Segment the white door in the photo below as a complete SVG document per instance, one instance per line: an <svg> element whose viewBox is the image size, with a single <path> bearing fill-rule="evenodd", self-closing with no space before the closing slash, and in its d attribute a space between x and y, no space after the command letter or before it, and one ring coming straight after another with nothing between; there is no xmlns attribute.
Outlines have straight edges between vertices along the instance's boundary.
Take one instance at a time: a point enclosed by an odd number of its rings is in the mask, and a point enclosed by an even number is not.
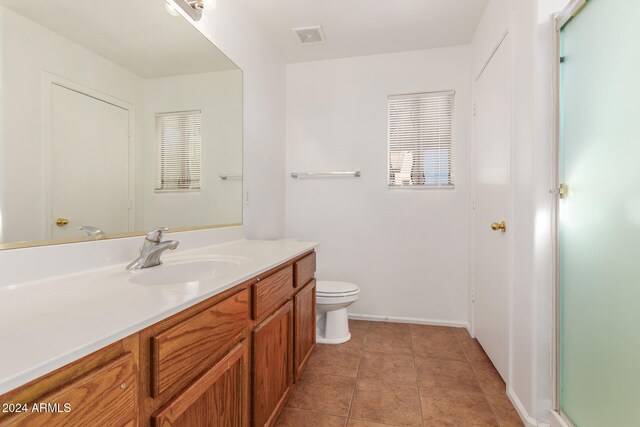
<svg viewBox="0 0 640 427"><path fill-rule="evenodd" d="M474 313L474 334L505 381L508 371L508 295L510 216L511 192L510 181L511 109L510 58L509 35L500 46L474 85L476 97L474 126L475 132L475 245L474 290L475 294ZM506 231L492 229L492 224L500 224L506 222Z"/></svg>
<svg viewBox="0 0 640 427"><path fill-rule="evenodd" d="M85 235L78 228L84 225L97 227L109 234L127 232L129 227L129 111L117 106L56 84L52 84L51 103L51 238L61 238ZM67 220L68 224L57 224L58 217Z"/></svg>

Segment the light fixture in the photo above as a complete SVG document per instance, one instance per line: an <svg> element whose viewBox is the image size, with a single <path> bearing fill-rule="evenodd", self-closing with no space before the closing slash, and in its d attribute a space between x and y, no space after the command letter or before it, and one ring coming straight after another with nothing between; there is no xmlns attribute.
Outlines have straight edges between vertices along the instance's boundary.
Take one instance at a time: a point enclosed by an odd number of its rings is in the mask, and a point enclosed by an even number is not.
<svg viewBox="0 0 640 427"><path fill-rule="evenodd" d="M191 7L195 9L206 10L212 10L216 8L217 6L217 0L187 0L187 2Z"/></svg>
<svg viewBox="0 0 640 427"><path fill-rule="evenodd" d="M179 13L173 4L172 4L167 1L165 1L165 8L168 13L173 16L179 16Z"/></svg>
<svg viewBox="0 0 640 427"><path fill-rule="evenodd" d="M174 1L165 0L166 2L165 6L168 12L173 15L178 15L177 9L178 7L183 10L186 14L194 20L199 21L202 16L203 10L214 10L217 6L217 0L172 0Z"/></svg>

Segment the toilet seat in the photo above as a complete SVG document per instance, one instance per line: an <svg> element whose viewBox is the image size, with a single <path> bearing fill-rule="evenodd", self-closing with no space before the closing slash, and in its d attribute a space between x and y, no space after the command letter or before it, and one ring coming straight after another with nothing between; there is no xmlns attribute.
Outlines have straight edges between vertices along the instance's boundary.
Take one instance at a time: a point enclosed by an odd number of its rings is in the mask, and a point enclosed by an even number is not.
<svg viewBox="0 0 640 427"><path fill-rule="evenodd" d="M356 285L352 283L347 282L329 281L318 281L316 285L316 293L317 297L326 298L341 298L345 297L358 295L360 292L360 288Z"/></svg>

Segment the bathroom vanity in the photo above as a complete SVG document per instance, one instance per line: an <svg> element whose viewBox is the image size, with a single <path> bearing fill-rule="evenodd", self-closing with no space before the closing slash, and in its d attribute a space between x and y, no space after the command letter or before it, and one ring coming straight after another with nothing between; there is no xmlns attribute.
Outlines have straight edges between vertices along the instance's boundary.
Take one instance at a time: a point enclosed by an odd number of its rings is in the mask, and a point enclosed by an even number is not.
<svg viewBox="0 0 640 427"><path fill-rule="evenodd" d="M1 395L0 426L54 425L77 426L99 425L158 426L224 425L231 426L268 426L274 423L290 395L292 385L300 375L315 347L315 244L241 241L222 245L228 251L249 255L252 262L227 275L228 279L209 280L216 285L209 289L203 280L197 291L178 303L176 297L172 309L150 318L165 317L141 329ZM96 335L101 332L98 324L102 315L111 309L120 317L135 317L135 305L124 298L120 307L95 308L95 317L74 319L73 322L96 323ZM81 341L52 330L60 335L68 350L64 357L82 354L83 349L77 347ZM60 294L73 288L72 281L90 277L81 274L74 278L49 284ZM148 284L147 292L164 293L166 298L178 289L166 284ZM52 363L53 351L41 348L40 366ZM123 274L111 268L92 276L112 279ZM190 253L190 259L204 259L207 249ZM19 372L22 361L3 358L3 364L12 363ZM180 265L170 258L159 269ZM22 374L23 380L37 372L38 366ZM272 254L262 259L255 254L266 252L270 247ZM239 276L259 272L234 284ZM92 286L101 286L101 278L94 278ZM0 378L0 385L6 386L6 378ZM30 325L25 325L24 332L28 334ZM281 262L273 261L283 257L289 258ZM53 361L59 363L65 358L59 357ZM59 316L65 316L63 306Z"/></svg>

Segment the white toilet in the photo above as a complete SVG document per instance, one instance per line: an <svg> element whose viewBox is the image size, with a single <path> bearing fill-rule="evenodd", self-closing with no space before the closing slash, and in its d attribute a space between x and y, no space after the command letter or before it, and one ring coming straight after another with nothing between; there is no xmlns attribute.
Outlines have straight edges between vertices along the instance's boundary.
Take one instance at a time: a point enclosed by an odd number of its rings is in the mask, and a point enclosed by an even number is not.
<svg viewBox="0 0 640 427"><path fill-rule="evenodd" d="M318 281L316 285L316 339L317 343L326 344L338 344L346 342L350 340L351 336L349 329L347 313L347 307L354 303L358 298L361 289L356 285L348 282L326 281Z"/></svg>

